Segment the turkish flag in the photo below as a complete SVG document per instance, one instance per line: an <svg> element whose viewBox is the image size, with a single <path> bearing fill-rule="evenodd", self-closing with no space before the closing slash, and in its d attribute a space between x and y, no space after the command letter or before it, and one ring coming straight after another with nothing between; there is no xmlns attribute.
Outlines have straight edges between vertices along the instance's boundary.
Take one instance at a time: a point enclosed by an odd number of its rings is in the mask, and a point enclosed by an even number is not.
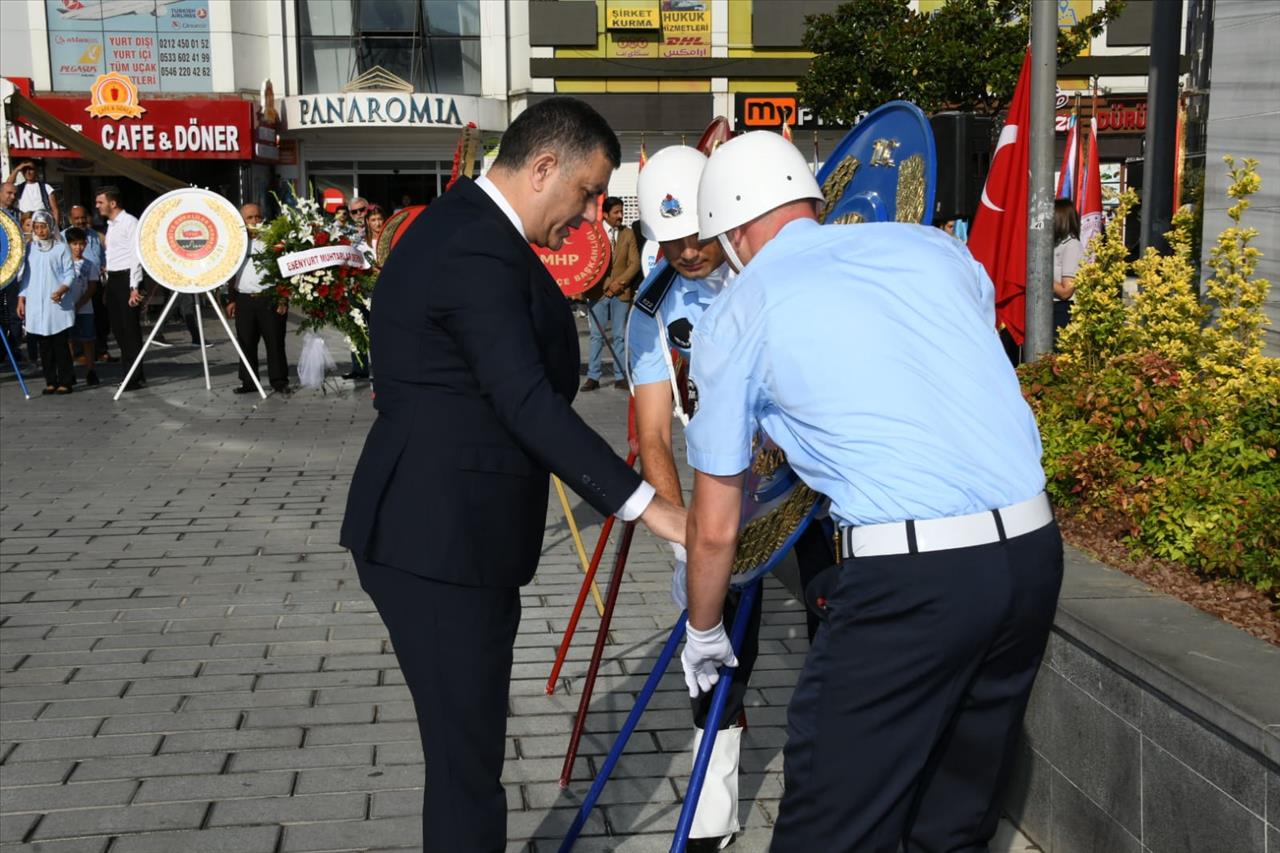
<svg viewBox="0 0 1280 853"><path fill-rule="evenodd" d="M1005 125L1000 134L967 244L972 255L985 267L995 286L997 324L1006 329L1020 346L1025 338L1025 291L1026 285L1029 158L1030 97L1030 48L1026 52Z"/></svg>
<svg viewBox="0 0 1280 853"><path fill-rule="evenodd" d="M1080 219L1080 241L1087 247L1091 238L1103 230L1103 213L1101 191L1100 164L1098 152L1095 120L1091 119L1089 130L1087 151L1084 157L1085 163L1076 204Z"/></svg>

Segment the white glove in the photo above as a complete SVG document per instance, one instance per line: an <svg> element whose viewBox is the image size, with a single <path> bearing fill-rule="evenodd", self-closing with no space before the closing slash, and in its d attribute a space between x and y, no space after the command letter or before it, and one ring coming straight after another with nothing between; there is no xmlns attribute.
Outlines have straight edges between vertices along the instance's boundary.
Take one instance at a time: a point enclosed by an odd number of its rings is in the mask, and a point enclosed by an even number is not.
<svg viewBox="0 0 1280 853"><path fill-rule="evenodd" d="M701 631L686 624L686 641L681 657L686 683L689 689L691 698L696 698L703 692L709 692L719 679L718 669L722 666L737 667L738 662L721 620L711 629Z"/></svg>
<svg viewBox="0 0 1280 853"><path fill-rule="evenodd" d="M687 551L683 545L674 542L670 543L676 558L671 578L671 596L674 603L682 610L687 610L687 575L686 571L687 557Z"/></svg>

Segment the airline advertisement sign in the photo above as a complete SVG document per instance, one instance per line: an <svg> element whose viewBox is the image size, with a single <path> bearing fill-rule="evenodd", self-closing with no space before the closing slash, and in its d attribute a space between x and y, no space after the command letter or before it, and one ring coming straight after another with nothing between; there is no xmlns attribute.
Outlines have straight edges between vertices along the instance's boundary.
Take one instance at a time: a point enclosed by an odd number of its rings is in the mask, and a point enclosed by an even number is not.
<svg viewBox="0 0 1280 853"><path fill-rule="evenodd" d="M45 0L52 85L56 91L87 91L100 74L115 72L129 76L142 92L211 92L209 0Z"/></svg>

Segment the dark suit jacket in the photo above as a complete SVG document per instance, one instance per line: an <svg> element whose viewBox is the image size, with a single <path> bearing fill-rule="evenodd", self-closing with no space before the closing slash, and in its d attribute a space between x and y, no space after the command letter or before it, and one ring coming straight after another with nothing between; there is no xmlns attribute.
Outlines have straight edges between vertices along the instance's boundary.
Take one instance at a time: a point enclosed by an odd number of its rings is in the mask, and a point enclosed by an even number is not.
<svg viewBox="0 0 1280 853"><path fill-rule="evenodd" d="M602 514L614 514L642 481L571 408L579 371L578 333L570 308L542 262L493 201L465 177L416 220L389 257L374 290L370 349L377 371L375 406L378 413L353 476L340 542L359 557L451 583L496 587L518 586L530 581L540 558L551 470Z"/></svg>

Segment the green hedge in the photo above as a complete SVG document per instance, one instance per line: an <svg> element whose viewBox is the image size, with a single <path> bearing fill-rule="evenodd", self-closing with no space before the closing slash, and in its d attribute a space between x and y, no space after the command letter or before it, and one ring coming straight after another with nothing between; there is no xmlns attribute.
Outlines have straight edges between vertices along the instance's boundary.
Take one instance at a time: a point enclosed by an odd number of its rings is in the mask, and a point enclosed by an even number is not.
<svg viewBox="0 0 1280 853"><path fill-rule="evenodd" d="M1280 363L1261 354L1267 282L1254 276L1259 251L1250 245L1257 232L1239 224L1258 183L1253 160L1237 168L1229 157L1233 224L1220 235L1212 256L1213 277L1205 285L1205 300L1198 297L1187 210L1175 218L1169 256L1150 251L1132 267L1141 285L1138 298L1127 304L1119 290L1127 274L1121 230L1124 213L1135 199L1127 195L1107 231L1090 246L1094 259L1079 270L1072 323L1063 331L1058 354L1019 368L1025 394L1036 413L1043 441L1048 488L1060 512L1076 514L1125 541L1135 552L1181 563L1202 575L1238 578L1280 596Z"/></svg>

